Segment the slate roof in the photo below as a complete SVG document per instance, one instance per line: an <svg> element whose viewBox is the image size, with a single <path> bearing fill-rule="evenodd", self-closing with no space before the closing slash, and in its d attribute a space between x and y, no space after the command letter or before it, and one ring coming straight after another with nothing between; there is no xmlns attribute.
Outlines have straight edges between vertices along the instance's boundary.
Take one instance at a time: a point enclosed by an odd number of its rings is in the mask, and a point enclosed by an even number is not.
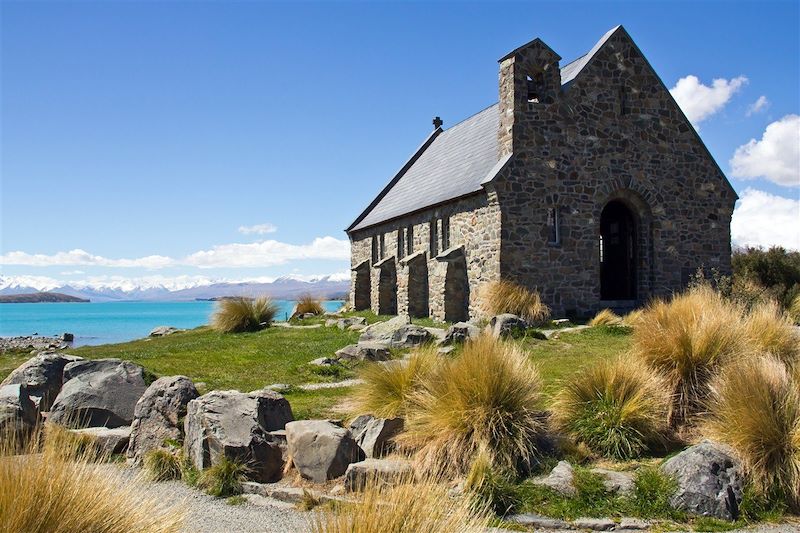
<svg viewBox="0 0 800 533"><path fill-rule="evenodd" d="M503 165L499 163L498 150L499 104L495 104L446 130L437 129L422 145L406 164L346 231L353 231L363 229L413 212L480 191L483 187ZM608 31L587 54L561 68L562 87L569 85L619 26Z"/></svg>

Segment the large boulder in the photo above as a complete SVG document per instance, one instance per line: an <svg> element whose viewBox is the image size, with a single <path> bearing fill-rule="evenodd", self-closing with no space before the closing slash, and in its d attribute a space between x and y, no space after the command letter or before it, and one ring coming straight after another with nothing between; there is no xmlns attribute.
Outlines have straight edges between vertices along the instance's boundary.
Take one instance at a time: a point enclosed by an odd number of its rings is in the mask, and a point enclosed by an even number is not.
<svg viewBox="0 0 800 533"><path fill-rule="evenodd" d="M677 484L677 489L670 500L670 504L677 509L699 515L731 520L738 518L738 508L742 498L743 484L743 473L741 465L728 449L717 443L705 441L683 451L666 461L662 466L662 470L668 475L674 478Z"/></svg>
<svg viewBox="0 0 800 533"><path fill-rule="evenodd" d="M131 425L136 404L147 388L146 379L147 375L142 367L131 362L117 359L104 359L100 360L85 360L68 363L63 370L64 383L51 408L48 421L72 427L104 427L111 428Z"/></svg>
<svg viewBox="0 0 800 533"><path fill-rule="evenodd" d="M349 345L337 351L336 355L340 360L357 361L383 361L391 359L391 354L388 345L379 342L365 341L357 344Z"/></svg>
<svg viewBox="0 0 800 533"><path fill-rule="evenodd" d="M368 458L362 461L352 463L346 468L344 486L346 491L361 491L370 483L380 486L392 485L412 480L414 476L413 468L409 462L404 460L372 459Z"/></svg>
<svg viewBox="0 0 800 533"><path fill-rule="evenodd" d="M120 454L126 451L129 444L131 433L131 426L121 426L116 428L94 427L72 430L71 431L77 435L88 437L94 441L95 445L100 452L107 455Z"/></svg>
<svg viewBox="0 0 800 533"><path fill-rule="evenodd" d="M0 385L22 384L26 387L29 395L40 411L48 411L62 387L64 367L69 363L82 360L82 358L59 353L42 353L28 360L9 374Z"/></svg>
<svg viewBox="0 0 800 533"><path fill-rule="evenodd" d="M384 419L386 418L376 418L370 415L361 415L354 420L350 426L350 431L355 441L364 452L367 458L377 458L382 456L391 450L394 437L402 431L405 421L401 418Z"/></svg>
<svg viewBox="0 0 800 533"><path fill-rule="evenodd" d="M187 412L187 404L199 396L194 384L187 376L169 376L157 379L147 389L135 406L134 419L131 426L130 441L127 451L127 457L134 464L141 464L146 453L152 450L165 447L165 440L181 441L183 437L183 420Z"/></svg>
<svg viewBox="0 0 800 533"><path fill-rule="evenodd" d="M286 435L289 455L302 477L321 483L340 476L344 474L349 464L363 460L365 456L351 435L350 431L325 420L303 420L286 424Z"/></svg>
<svg viewBox="0 0 800 533"><path fill-rule="evenodd" d="M412 348L431 341L435 338L426 328L412 324L408 324L401 327L394 331L391 338L391 346L400 349Z"/></svg>
<svg viewBox="0 0 800 533"><path fill-rule="evenodd" d="M38 421L38 412L28 393L26 386L21 384L0 385L0 437L10 436L16 439L20 439L24 437L34 428Z"/></svg>
<svg viewBox="0 0 800 533"><path fill-rule="evenodd" d="M459 322L450 326L446 332L444 338L440 341L440 345L445 346L462 343L477 338L480 332L478 327L468 322Z"/></svg>
<svg viewBox="0 0 800 533"><path fill-rule="evenodd" d="M574 484L574 471L571 465L566 461L560 461L552 470L548 476L534 479L533 483L538 485L547 487L565 496L571 497L577 494Z"/></svg>
<svg viewBox="0 0 800 533"><path fill-rule="evenodd" d="M360 335L359 342L368 341L380 342L386 344L391 344L395 332L410 323L410 318L406 315L399 315L387 321L373 323L364 329Z"/></svg>
<svg viewBox="0 0 800 533"><path fill-rule="evenodd" d="M527 329L528 325L526 321L520 317L516 315L506 313L494 316L490 320L489 327L493 335L496 337L515 336L518 332L523 332Z"/></svg>
<svg viewBox="0 0 800 533"><path fill-rule="evenodd" d="M279 440L269 432L281 429L294 418L288 401L278 393L266 389L249 393L234 391L213 391L189 402L186 409L184 450L196 468L202 470L220 462L223 457L244 463L249 467L249 478L259 482L273 482L280 479L283 466L282 452Z"/></svg>

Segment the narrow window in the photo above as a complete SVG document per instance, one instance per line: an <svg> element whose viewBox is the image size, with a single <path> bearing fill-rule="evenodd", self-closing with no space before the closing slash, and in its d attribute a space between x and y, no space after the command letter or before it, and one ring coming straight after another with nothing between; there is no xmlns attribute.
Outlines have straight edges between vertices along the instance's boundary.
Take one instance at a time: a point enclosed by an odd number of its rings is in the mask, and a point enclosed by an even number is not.
<svg viewBox="0 0 800 533"><path fill-rule="evenodd" d="M381 233L379 237L379 257L381 260L385 258L385 234Z"/></svg>
<svg viewBox="0 0 800 533"><path fill-rule="evenodd" d="M373 236L372 239L371 245L371 249L372 263L374 264L378 262L379 255L378 246L377 236Z"/></svg>
<svg viewBox="0 0 800 533"><path fill-rule="evenodd" d="M442 228L441 229L441 237L442 243L441 247L443 251L450 248L450 223L449 218L450 217L446 216L441 219Z"/></svg>
<svg viewBox="0 0 800 533"><path fill-rule="evenodd" d="M627 115L631 113L630 105L629 90L626 86L621 87L619 92L620 108L620 115Z"/></svg>
<svg viewBox="0 0 800 533"><path fill-rule="evenodd" d="M600 235L599 240L599 255L600 263L604 263L604 248L603 237L604 236Z"/></svg>
<svg viewBox="0 0 800 533"><path fill-rule="evenodd" d="M560 219L558 207L548 208L547 216L548 238L548 244L560 244Z"/></svg>
<svg viewBox="0 0 800 533"><path fill-rule="evenodd" d="M435 219L430 221L429 228L430 226L430 253L431 257L435 257L438 253L438 239L437 222Z"/></svg>
<svg viewBox="0 0 800 533"><path fill-rule="evenodd" d="M535 104L541 102L543 89L544 89L544 77L542 71L531 75L526 76L527 88L527 99L528 103Z"/></svg>
<svg viewBox="0 0 800 533"><path fill-rule="evenodd" d="M413 254L414 244L413 229L413 225L409 225L407 228L406 235L407 253L409 255Z"/></svg>
<svg viewBox="0 0 800 533"><path fill-rule="evenodd" d="M397 255L398 259L402 259L404 257L405 251L404 234L404 230L405 229L401 228L397 230Z"/></svg>

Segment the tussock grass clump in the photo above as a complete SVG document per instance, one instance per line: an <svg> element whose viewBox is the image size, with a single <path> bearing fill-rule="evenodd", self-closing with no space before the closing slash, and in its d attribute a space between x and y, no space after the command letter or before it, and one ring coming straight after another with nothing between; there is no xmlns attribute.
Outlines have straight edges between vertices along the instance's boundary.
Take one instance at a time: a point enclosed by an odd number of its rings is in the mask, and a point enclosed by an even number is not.
<svg viewBox="0 0 800 533"><path fill-rule="evenodd" d="M217 302L217 308L212 317L212 327L216 330L223 333L231 333L257 331L269 326L272 322L277 312L277 306L267 297L263 296L254 299L243 297L226 298Z"/></svg>
<svg viewBox="0 0 800 533"><path fill-rule="evenodd" d="M604 326L617 326L622 324L622 318L609 309L603 309L594 316L588 324L593 327Z"/></svg>
<svg viewBox="0 0 800 533"><path fill-rule="evenodd" d="M181 458L177 455L168 450L162 449L156 449L147 453L144 458L144 470L151 481L164 481L181 479L182 475L182 465Z"/></svg>
<svg viewBox="0 0 800 533"><path fill-rule="evenodd" d="M504 516L512 512L522 504L518 486L514 481L514 474L493 467L491 463L491 456L485 450L481 450L476 456L471 465L464 482L464 489L472 494L480 506L486 506L499 516Z"/></svg>
<svg viewBox="0 0 800 533"><path fill-rule="evenodd" d="M541 300L538 292L506 280L500 280L488 283L483 289L484 311L489 315L496 315L506 313L510 313L521 317L532 325L542 325L550 319L550 309Z"/></svg>
<svg viewBox="0 0 800 533"><path fill-rule="evenodd" d="M701 285L675 296L669 301L655 301L644 310L633 331L633 353L649 366L662 374L667 380L673 394L673 404L669 414L670 425L677 426L690 422L703 408L703 403L707 396L709 383L723 365L742 353L747 347L747 337L741 323L742 317L738 307L724 300L720 294L709 287Z"/></svg>
<svg viewBox="0 0 800 533"><path fill-rule="evenodd" d="M406 430L398 438L398 444L416 451L415 460L422 471L450 474L464 474L469 470L472 459L481 449L489 454L492 466L515 471L519 468L527 469L534 457L536 440L544 427L537 406L541 396L540 374L517 344L483 335L477 339L467 342L458 358L442 360L423 381L422 387L412 394L411 405L406 417Z"/></svg>
<svg viewBox="0 0 800 533"><path fill-rule="evenodd" d="M622 319L622 325L632 328L636 326L643 315L643 309L634 309L625 315Z"/></svg>
<svg viewBox="0 0 800 533"><path fill-rule="evenodd" d="M595 452L610 458L624 460L636 458L655 445L664 444L667 431L667 415L670 403L669 388L661 377L640 361L627 358L611 361L603 361L582 371L568 381L555 399L553 421L558 428L579 443L584 443Z"/></svg>
<svg viewBox="0 0 800 533"><path fill-rule="evenodd" d="M800 324L800 294L797 294L792 300L789 305L787 309L787 313L792 321L796 324Z"/></svg>
<svg viewBox="0 0 800 533"><path fill-rule="evenodd" d="M795 367L800 361L800 336L796 333L791 319L783 313L776 301L767 301L754 306L745 319L745 328L748 340L755 352L770 354L791 368Z"/></svg>
<svg viewBox="0 0 800 533"><path fill-rule="evenodd" d="M131 480L113 465L98 463L94 451L82 449L78 440L62 438L60 433L38 430L21 455L20 450L4 439L0 439L0 531L35 533L47 533L55 531L86 531L110 533L127 533L133 531L147 533L171 533L181 530L184 514L183 509L166 507L154 497L149 496L147 489L138 478Z"/></svg>
<svg viewBox="0 0 800 533"><path fill-rule="evenodd" d="M783 363L771 356L745 358L726 367L714 383L708 409L709 415L704 428L707 435L730 446L742 461L756 489L763 494L783 497L794 511L800 510L800 384L797 373L793 376Z"/></svg>
<svg viewBox="0 0 800 533"><path fill-rule="evenodd" d="M414 483L405 483L392 487L382 489L375 485L368 485L359 502L335 507L316 514L312 519L311 530L316 533L483 533L489 524L489 511L467 496L450 496L448 485L432 480Z"/></svg>
<svg viewBox="0 0 800 533"><path fill-rule="evenodd" d="M392 418L406 415L414 392L420 389L423 382L440 362L440 358L436 352L436 346L423 346L416 349L407 361L397 361L386 364L370 364L361 371L360 377L366 382L356 390L355 400L361 412L370 413L377 417Z"/></svg>
<svg viewBox="0 0 800 533"><path fill-rule="evenodd" d="M303 294L298 298L294 314L301 315L309 313L316 315L320 315L324 314L324 309L320 300L321 299L316 298L309 294Z"/></svg>
<svg viewBox="0 0 800 533"><path fill-rule="evenodd" d="M199 475L197 482L197 486L205 491L210 495L217 497L226 497L240 494L242 489L242 484L246 479L246 475L248 471L248 467L244 464L238 461L230 459L226 456L222 456L218 462L209 468L202 471Z"/></svg>

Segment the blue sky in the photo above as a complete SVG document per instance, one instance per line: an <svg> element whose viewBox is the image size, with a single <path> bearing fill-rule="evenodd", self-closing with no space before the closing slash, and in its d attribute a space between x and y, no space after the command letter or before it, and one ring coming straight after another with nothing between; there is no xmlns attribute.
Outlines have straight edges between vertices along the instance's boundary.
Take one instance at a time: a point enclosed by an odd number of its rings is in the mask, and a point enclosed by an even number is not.
<svg viewBox="0 0 800 533"><path fill-rule="evenodd" d="M800 247L800 237L792 224L800 225L798 141L800 137L800 17L799 2L440 2L436 3L106 2L7 2L2 2L2 225L0 247L3 276L40 276L58 280L214 278L236 279L345 272L348 266L345 228L428 134L434 114L450 126L497 101L497 58L538 35L568 62L586 52L609 28L622 23L695 122L705 142L742 197L742 211L734 221L734 241ZM736 171L730 162L739 148Z"/></svg>

